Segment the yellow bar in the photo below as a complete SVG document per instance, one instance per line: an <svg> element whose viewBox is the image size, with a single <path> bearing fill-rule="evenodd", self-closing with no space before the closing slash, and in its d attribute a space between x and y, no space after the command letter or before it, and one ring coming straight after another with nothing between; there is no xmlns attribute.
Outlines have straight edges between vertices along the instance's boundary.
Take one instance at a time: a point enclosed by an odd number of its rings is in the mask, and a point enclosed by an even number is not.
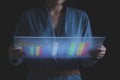
<svg viewBox="0 0 120 80"><path fill-rule="evenodd" d="M81 43L80 43L77 54L78 55L80 56L81 55L84 48L85 43L83 42Z"/></svg>
<svg viewBox="0 0 120 80"><path fill-rule="evenodd" d="M40 54L40 47L36 47L36 56L39 56Z"/></svg>

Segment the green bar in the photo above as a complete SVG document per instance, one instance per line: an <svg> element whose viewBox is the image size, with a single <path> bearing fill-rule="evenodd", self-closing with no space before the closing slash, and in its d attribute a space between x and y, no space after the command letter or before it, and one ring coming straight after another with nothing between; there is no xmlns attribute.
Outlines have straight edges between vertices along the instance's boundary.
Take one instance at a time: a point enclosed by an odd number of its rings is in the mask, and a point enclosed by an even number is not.
<svg viewBox="0 0 120 80"><path fill-rule="evenodd" d="M22 42L18 42L18 46L22 46Z"/></svg>
<svg viewBox="0 0 120 80"><path fill-rule="evenodd" d="M72 56L75 48L75 44L76 46L75 42L72 42L70 46L69 52L69 56Z"/></svg>
<svg viewBox="0 0 120 80"><path fill-rule="evenodd" d="M34 47L30 47L30 56L33 56L34 54Z"/></svg>

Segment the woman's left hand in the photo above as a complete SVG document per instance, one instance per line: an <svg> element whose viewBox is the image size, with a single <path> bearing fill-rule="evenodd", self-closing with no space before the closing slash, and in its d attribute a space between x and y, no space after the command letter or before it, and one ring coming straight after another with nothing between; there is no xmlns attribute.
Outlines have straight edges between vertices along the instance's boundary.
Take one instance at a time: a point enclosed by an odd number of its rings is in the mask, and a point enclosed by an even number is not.
<svg viewBox="0 0 120 80"><path fill-rule="evenodd" d="M100 59L103 58L106 52L106 49L104 45L101 46L95 50L92 50L91 53L92 58L96 59Z"/></svg>

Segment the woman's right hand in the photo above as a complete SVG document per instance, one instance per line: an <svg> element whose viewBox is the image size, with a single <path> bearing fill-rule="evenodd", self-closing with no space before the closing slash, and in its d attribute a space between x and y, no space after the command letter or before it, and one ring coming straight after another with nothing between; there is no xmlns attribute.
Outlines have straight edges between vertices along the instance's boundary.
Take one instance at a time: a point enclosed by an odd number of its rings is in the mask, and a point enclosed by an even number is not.
<svg viewBox="0 0 120 80"><path fill-rule="evenodd" d="M19 59L23 59L24 55L25 54L21 51L23 50L18 47L19 48L15 48L11 45L9 48L9 57L10 61L14 62L12 61L16 60L17 62Z"/></svg>
<svg viewBox="0 0 120 80"><path fill-rule="evenodd" d="M11 46L9 48L9 57L12 59L16 60L23 57L24 55L24 53L23 53L21 48L17 47L19 48L13 48L15 47Z"/></svg>

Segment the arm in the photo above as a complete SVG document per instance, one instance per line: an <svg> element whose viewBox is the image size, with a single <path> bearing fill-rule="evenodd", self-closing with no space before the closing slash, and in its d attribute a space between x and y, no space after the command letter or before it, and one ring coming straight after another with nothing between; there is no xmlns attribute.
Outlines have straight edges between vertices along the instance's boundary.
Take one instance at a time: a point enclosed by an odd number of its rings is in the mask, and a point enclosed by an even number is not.
<svg viewBox="0 0 120 80"><path fill-rule="evenodd" d="M85 67L88 67L93 65L100 59L105 55L106 49L103 45L101 46L99 47L101 48L98 48L90 52L91 56L92 57L88 58L81 59L80 64ZM92 37L92 32L89 18L87 14L85 13L83 14L85 14L83 18L83 28L84 26L83 31L83 37Z"/></svg>
<svg viewBox="0 0 120 80"><path fill-rule="evenodd" d="M13 40L12 45L10 45L9 50L9 60L12 65L17 66L21 65L23 61L23 54L22 50L18 48L14 48L14 42ZM25 14L23 13L20 18L15 28L13 35L13 37L16 36L20 36L24 34L25 32L25 16L24 18Z"/></svg>
<svg viewBox="0 0 120 80"><path fill-rule="evenodd" d="M83 25L83 35L81 36L86 37L92 37L92 33L90 21L88 15L84 12L83 11L84 16L83 17L83 23L82 21ZM91 57L89 58L87 58L81 59L80 64L85 67L87 67L91 66L97 62L97 60L96 60Z"/></svg>

